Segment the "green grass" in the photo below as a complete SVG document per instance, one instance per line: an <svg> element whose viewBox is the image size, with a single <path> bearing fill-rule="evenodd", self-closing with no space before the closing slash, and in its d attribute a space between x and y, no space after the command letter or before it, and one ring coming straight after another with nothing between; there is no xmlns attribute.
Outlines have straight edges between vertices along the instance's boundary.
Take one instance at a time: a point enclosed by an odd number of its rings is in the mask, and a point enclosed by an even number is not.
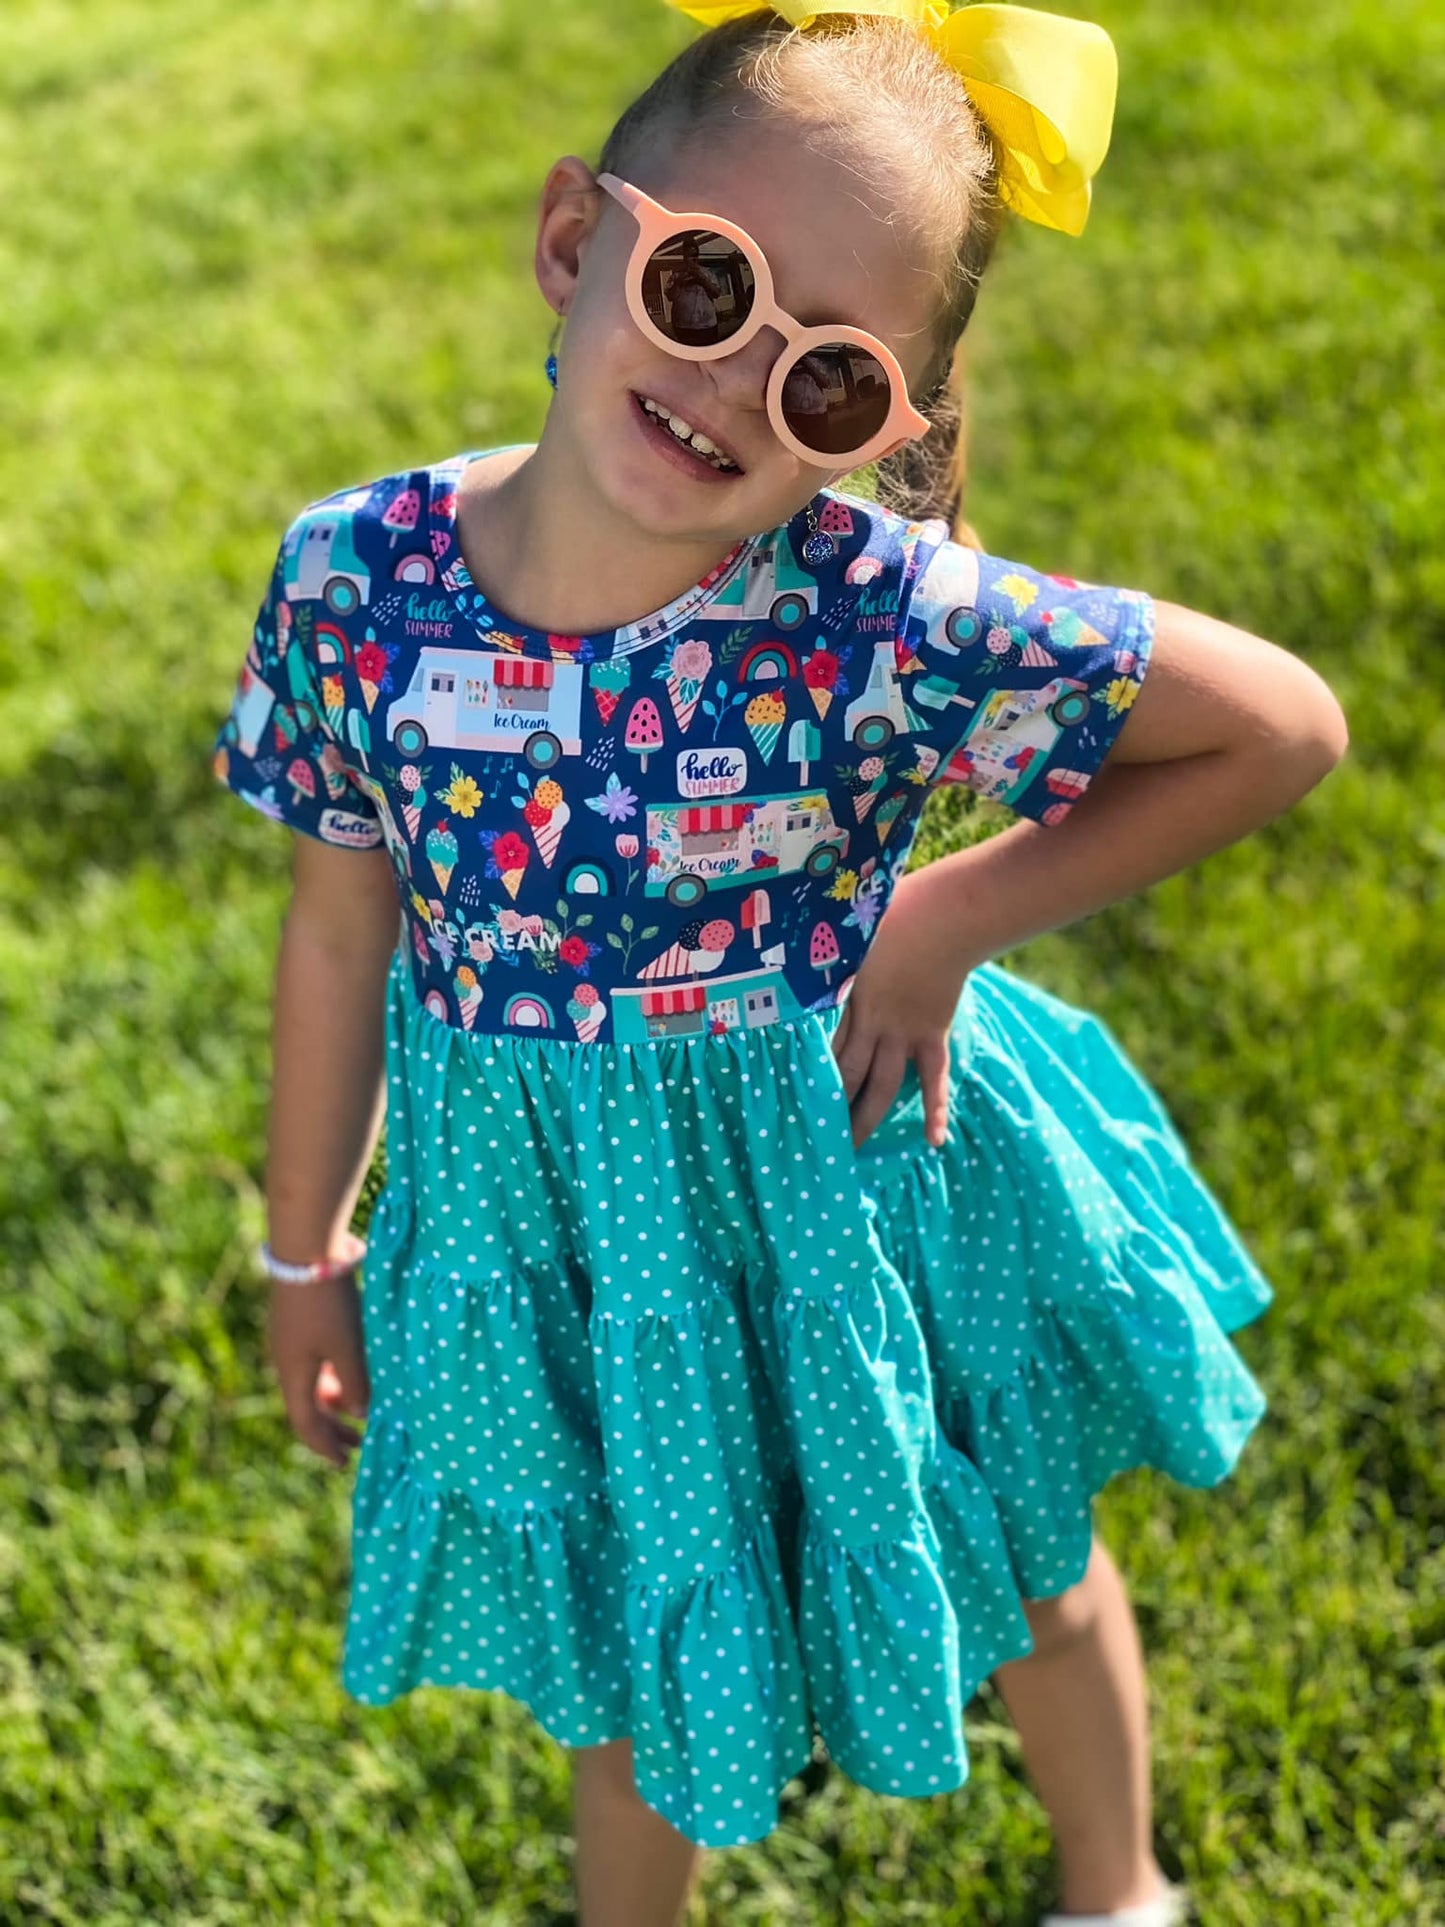
<svg viewBox="0 0 1445 1927"><path fill-rule="evenodd" d="M653 0L577 6L389 0L7 0L0 29L0 1217L8 1287L0 1307L0 1922L541 1923L570 1917L566 1757L503 1699L425 1689L382 1711L349 1702L336 1679L347 1579L348 1484L292 1440L265 1356L264 1297L243 1266L260 1229L270 976L290 843L215 786L207 760L282 526L306 500L407 463L536 432L549 315L529 281L532 208L554 153L594 154L616 111L690 30ZM1445 1168L1442 919L1445 585L1438 98L1445 32L1431 0L1327 0L1291 10L1253 0L1100 0L1122 58L1118 126L1085 240L1019 228L1005 243L975 320L975 520L995 553L1192 603L1284 644L1327 676L1352 723L1348 759L1288 819L1007 962L1103 1014L1161 1093L1280 1294L1240 1344L1273 1403L1235 1478L1208 1494L1137 1473L1109 1488L1098 1512L1133 1589L1153 1664L1160 1853L1196 1884L1209 1927L1422 1927L1445 1920L1445 1525L1441 1440L1445 1315L1432 1289ZM1048 1838L996 1700L971 1707L972 1784L928 1803L875 1798L834 1777L764 1844L708 1856L698 1922L1029 1924L1051 1887ZM933 800L915 862L986 823L953 794Z"/></svg>

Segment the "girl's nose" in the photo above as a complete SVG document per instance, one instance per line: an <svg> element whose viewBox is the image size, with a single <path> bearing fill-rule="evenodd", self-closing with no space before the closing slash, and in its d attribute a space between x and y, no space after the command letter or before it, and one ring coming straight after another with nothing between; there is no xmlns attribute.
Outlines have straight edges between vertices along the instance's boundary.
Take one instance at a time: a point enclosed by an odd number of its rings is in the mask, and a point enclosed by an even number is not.
<svg viewBox="0 0 1445 1927"><path fill-rule="evenodd" d="M721 402L736 407L763 410L769 376L784 345L784 337L774 328L764 325L740 350L704 364Z"/></svg>

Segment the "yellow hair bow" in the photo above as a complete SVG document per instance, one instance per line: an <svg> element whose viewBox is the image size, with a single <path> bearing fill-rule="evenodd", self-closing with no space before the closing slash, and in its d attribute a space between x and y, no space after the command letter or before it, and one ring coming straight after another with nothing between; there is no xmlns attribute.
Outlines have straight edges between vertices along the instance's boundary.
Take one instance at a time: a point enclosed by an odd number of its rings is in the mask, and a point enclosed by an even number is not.
<svg viewBox="0 0 1445 1927"><path fill-rule="evenodd" d="M794 27L803 28L825 15L869 15L900 19L917 26L962 79L971 101L1000 148L1000 197L1023 218L1077 236L1083 229L1091 206L1092 182L1108 150L1117 89L1117 58L1111 36L1096 23L1012 4L968 4L951 13L947 0L767 0L773 10ZM674 8L710 29L759 10L763 0L666 0Z"/></svg>

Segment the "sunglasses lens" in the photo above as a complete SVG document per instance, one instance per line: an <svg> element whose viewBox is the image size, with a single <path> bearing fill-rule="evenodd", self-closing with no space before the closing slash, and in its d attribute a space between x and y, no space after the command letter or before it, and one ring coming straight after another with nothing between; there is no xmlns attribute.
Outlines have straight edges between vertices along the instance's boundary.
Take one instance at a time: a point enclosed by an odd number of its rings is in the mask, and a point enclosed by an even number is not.
<svg viewBox="0 0 1445 1927"><path fill-rule="evenodd" d="M892 399L888 374L876 357L859 345L844 342L811 349L792 366L784 380L780 405L789 428L801 443L823 455L842 455L862 447L878 433L888 416Z"/></svg>
<svg viewBox="0 0 1445 1927"><path fill-rule="evenodd" d="M681 345L704 346L725 342L745 324L753 305L756 280L746 254L726 237L703 229L672 236L650 255L643 272L643 301L650 319L666 338Z"/></svg>

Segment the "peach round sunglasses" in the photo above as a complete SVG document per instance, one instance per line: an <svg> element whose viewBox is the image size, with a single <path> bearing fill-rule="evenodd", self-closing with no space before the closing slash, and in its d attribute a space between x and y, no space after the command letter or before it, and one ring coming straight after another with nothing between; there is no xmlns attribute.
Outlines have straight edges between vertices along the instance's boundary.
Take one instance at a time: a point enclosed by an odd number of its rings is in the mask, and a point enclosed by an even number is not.
<svg viewBox="0 0 1445 1927"><path fill-rule="evenodd" d="M927 432L931 424L909 401L903 370L887 346L871 334L847 324L805 327L777 305L769 263L758 243L741 227L709 212L671 210L613 174L602 173L596 182L633 216L639 230L627 266L625 287L630 312L644 336L677 357L708 362L738 351L765 325L778 330L786 343L770 370L765 403L773 430L789 450L810 463L856 468Z"/></svg>

